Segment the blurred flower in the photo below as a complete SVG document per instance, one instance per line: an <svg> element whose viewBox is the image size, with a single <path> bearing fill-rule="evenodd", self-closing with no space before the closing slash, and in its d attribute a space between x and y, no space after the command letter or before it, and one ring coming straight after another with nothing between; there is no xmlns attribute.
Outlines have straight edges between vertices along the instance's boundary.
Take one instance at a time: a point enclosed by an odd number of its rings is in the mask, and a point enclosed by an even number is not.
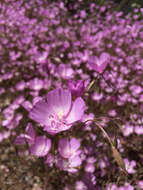
<svg viewBox="0 0 143 190"><path fill-rule="evenodd" d="M109 63L109 57L110 57L108 53L102 53L99 58L95 56L93 56L89 57L89 58L88 62L91 67L91 68L100 73L102 73L105 69L106 68L108 63Z"/></svg>
<svg viewBox="0 0 143 190"><path fill-rule="evenodd" d="M51 147L51 140L47 138L44 136L39 136L37 137L36 138L34 143L30 148L30 152L34 155L38 157L42 157L47 155Z"/></svg>
<svg viewBox="0 0 143 190"><path fill-rule="evenodd" d="M80 146L80 141L78 139L72 138L69 140L65 138L61 139L60 139L59 143L58 150L60 154L63 158L67 158L67 159L78 155L82 152L79 150L78 150Z"/></svg>
<svg viewBox="0 0 143 190"><path fill-rule="evenodd" d="M82 161L80 157L81 156L76 156L68 159L64 159L60 157L58 159L56 165L62 170L67 171L71 173L74 173L78 171L78 170L77 166L78 167L81 165Z"/></svg>
<svg viewBox="0 0 143 190"><path fill-rule="evenodd" d="M81 165L82 161L81 156L80 158L81 150L79 150L80 146L80 141L78 139L74 138L69 139L65 138L64 138L59 141L58 149L60 156L60 158L59 156L56 163L59 168L65 171L67 171L73 173L78 171L77 168L77 167Z"/></svg>
<svg viewBox="0 0 143 190"><path fill-rule="evenodd" d="M69 65L64 64L60 64L58 67L57 71L58 77L60 77L64 79L69 79L73 77L74 72L71 66Z"/></svg>
<svg viewBox="0 0 143 190"><path fill-rule="evenodd" d="M83 95L81 94L83 94L85 89L84 82L83 80L76 80L78 81L69 80L68 83L68 87L74 97L79 97Z"/></svg>
<svg viewBox="0 0 143 190"><path fill-rule="evenodd" d="M51 140L47 138L44 136L37 136L37 138L35 132L31 123L29 123L26 128L26 132L25 134L21 134L18 136L16 138L14 143L17 144L24 144L28 143L30 146L30 150L31 154L32 154L38 157L42 157L46 155L49 151L51 147Z"/></svg>
<svg viewBox="0 0 143 190"><path fill-rule="evenodd" d="M87 186L81 181L77 181L75 184L75 189L78 190L87 190Z"/></svg>
<svg viewBox="0 0 143 190"><path fill-rule="evenodd" d="M36 137L34 129L31 123L28 123L27 127L26 128L26 133L25 134L21 134L18 136L16 138L14 143L17 144L23 144L28 143L29 145L33 144L35 140L35 135Z"/></svg>

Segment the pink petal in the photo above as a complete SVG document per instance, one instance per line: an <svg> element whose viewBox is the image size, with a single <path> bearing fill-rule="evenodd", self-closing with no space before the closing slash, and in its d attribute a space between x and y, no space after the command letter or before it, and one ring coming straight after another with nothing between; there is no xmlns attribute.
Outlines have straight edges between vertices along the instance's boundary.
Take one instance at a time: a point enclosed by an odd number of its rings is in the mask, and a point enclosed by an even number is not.
<svg viewBox="0 0 143 190"><path fill-rule="evenodd" d="M35 131L31 123L28 123L28 124L26 128L26 132L34 141L35 139L35 135L36 137L35 132Z"/></svg>
<svg viewBox="0 0 143 190"><path fill-rule="evenodd" d="M89 60L89 65L96 71L100 73L102 73L105 69L109 61L109 57L110 58L108 53L104 53L104 51L100 56L99 58L95 56L91 56Z"/></svg>
<svg viewBox="0 0 143 190"><path fill-rule="evenodd" d="M40 101L36 103L34 107L30 112L30 118L37 122L38 122L43 125L50 125L50 123L49 116L53 113L52 108L48 105L49 104L43 101Z"/></svg>
<svg viewBox="0 0 143 190"><path fill-rule="evenodd" d="M30 152L34 155L38 157L42 157L48 154L49 151L51 147L51 140L47 138L44 136L40 136L36 137L36 139L34 145L33 144L30 148Z"/></svg>
<svg viewBox="0 0 143 190"><path fill-rule="evenodd" d="M68 123L72 123L78 121L79 119L80 121L82 117L85 110L85 104L82 98L78 97L80 98L77 98L74 102L71 110L66 119Z"/></svg>
<svg viewBox="0 0 143 190"><path fill-rule="evenodd" d="M64 138L60 140L59 143L58 150L60 154L63 158L69 158L74 156L77 155L76 153L80 154L78 153L81 153L77 151L80 146L80 144L79 140L78 140L74 138L73 138L70 140L66 139L68 138Z"/></svg>
<svg viewBox="0 0 143 190"><path fill-rule="evenodd" d="M59 114L57 113L63 113L61 114L66 115L68 112L71 106L71 92L68 90L60 89L56 89L48 93L47 98L48 104L50 104L55 112L55 113Z"/></svg>
<svg viewBox="0 0 143 190"><path fill-rule="evenodd" d="M25 144L27 143L32 144L28 142L31 142L32 140L29 136L25 134L20 134L22 135L17 136L14 142L14 144Z"/></svg>
<svg viewBox="0 0 143 190"><path fill-rule="evenodd" d="M74 138L73 137L70 141L70 143L71 151L74 152L78 150L80 146L80 141L78 139Z"/></svg>
<svg viewBox="0 0 143 190"><path fill-rule="evenodd" d="M52 125L46 126L44 127L44 131L48 132L49 134L54 135L62 131L69 130L67 129L71 128L71 125L66 125L62 124L62 125L58 127L58 124L57 127L50 126Z"/></svg>
<svg viewBox="0 0 143 190"><path fill-rule="evenodd" d="M75 157L70 159L69 161L70 165L70 167L77 167L81 165L82 163L82 161L80 157L79 156L75 156Z"/></svg>

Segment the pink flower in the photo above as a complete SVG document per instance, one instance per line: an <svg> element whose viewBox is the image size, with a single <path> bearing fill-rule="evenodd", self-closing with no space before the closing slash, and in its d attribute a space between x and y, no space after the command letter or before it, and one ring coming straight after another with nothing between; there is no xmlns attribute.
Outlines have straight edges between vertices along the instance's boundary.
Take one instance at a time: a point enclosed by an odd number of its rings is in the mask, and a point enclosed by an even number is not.
<svg viewBox="0 0 143 190"><path fill-rule="evenodd" d="M21 134L18 136L16 138L14 143L17 144L23 144L28 143L30 147L30 150L31 154L32 154L38 157L42 157L48 154L49 151L51 147L51 140L47 138L44 136L37 136L37 138L35 132L31 123L29 123L26 128L26 132L25 134Z"/></svg>
<svg viewBox="0 0 143 190"><path fill-rule="evenodd" d="M73 173L78 171L77 167L81 165L82 164L82 160L80 156L80 155L82 151L80 149L79 151L80 145L80 141L78 139L74 138L72 138L69 140L66 138L64 138L60 140L59 143L58 147L58 151L60 155L60 157L58 157L57 162L58 163L56 163L59 168L65 171L67 171Z"/></svg>
<svg viewBox="0 0 143 190"><path fill-rule="evenodd" d="M78 171L78 170L77 166L78 168L82 163L82 158L81 160L80 156L76 156L68 159L64 159L60 157L57 159L56 165L62 170L67 171L71 173L74 173Z"/></svg>
<svg viewBox="0 0 143 190"><path fill-rule="evenodd" d="M74 80L69 80L68 83L68 87L74 97L80 97L84 92L85 88L84 81L82 80L72 81Z"/></svg>
<svg viewBox="0 0 143 190"><path fill-rule="evenodd" d="M34 144L30 147L30 150L31 154L32 154L38 157L42 157L47 155L51 147L51 140L47 138L44 136L40 136L36 137Z"/></svg>
<svg viewBox="0 0 143 190"><path fill-rule="evenodd" d="M71 97L71 93L69 90L65 90L60 88L52 91L47 94L47 101L40 101L36 103L34 107L30 112L30 118L31 118L42 125L43 126L45 131L46 131L50 134L54 134L67 130L71 127L74 122L81 120L82 117L85 110L85 104L82 98L78 97L74 102L72 102Z"/></svg>
<svg viewBox="0 0 143 190"><path fill-rule="evenodd" d="M78 139L72 138L69 140L65 138L64 138L60 140L59 143L58 150L61 156L64 158L68 159L75 156L79 155L81 152L82 151L78 150L80 146L80 141Z"/></svg>
<svg viewBox="0 0 143 190"><path fill-rule="evenodd" d="M16 138L14 143L17 144L23 144L28 143L30 145L34 143L35 139L35 132L33 127L31 123L28 123L27 127L26 128L26 133L25 134L21 134L18 136Z"/></svg>
<svg viewBox="0 0 143 190"><path fill-rule="evenodd" d="M109 54L107 53L102 53L99 58L95 56L91 56L88 61L88 62L92 69L93 69L99 73L102 73L105 69L106 68L108 63L109 63Z"/></svg>

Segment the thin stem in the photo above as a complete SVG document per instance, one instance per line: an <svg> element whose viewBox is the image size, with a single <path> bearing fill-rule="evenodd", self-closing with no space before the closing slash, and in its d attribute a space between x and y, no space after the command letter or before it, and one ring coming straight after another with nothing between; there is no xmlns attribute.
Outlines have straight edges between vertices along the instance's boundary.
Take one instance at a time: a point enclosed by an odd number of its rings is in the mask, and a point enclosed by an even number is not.
<svg viewBox="0 0 143 190"><path fill-rule="evenodd" d="M114 146L112 141L106 132L98 122L94 120L90 120L90 119L86 121L85 122L85 123L90 121L94 122L97 126L103 133L108 140L108 141L112 147L113 146Z"/></svg>

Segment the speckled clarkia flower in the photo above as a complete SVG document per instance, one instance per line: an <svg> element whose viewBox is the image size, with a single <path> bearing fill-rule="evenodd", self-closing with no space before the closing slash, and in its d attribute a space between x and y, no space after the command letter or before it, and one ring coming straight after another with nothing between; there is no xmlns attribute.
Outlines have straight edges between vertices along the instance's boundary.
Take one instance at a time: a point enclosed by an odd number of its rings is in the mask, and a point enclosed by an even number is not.
<svg viewBox="0 0 143 190"><path fill-rule="evenodd" d="M81 120L82 117L85 110L85 104L82 98L80 97L78 97L73 103L71 97L71 93L69 90L65 90L61 88L60 88L49 92L47 95L47 101L43 101L43 100L36 103L32 110L30 112L30 118L41 124L43 126L44 130L53 135L62 131L68 130L72 125L75 122Z"/></svg>

